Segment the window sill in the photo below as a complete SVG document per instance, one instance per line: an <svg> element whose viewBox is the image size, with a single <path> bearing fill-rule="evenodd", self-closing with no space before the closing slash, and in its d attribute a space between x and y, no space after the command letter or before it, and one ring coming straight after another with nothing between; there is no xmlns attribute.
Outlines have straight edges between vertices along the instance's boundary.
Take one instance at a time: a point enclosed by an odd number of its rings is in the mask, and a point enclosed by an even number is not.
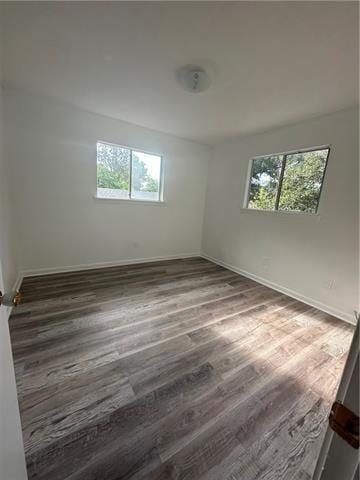
<svg viewBox="0 0 360 480"><path fill-rule="evenodd" d="M242 208L240 209L242 213L258 214L275 215L286 216L290 215L291 216L295 215L296 216L315 217L320 218L320 213L304 212L300 211L296 211L274 210L268 210L256 209L246 208Z"/></svg>
<svg viewBox="0 0 360 480"><path fill-rule="evenodd" d="M103 197L95 195L93 197L95 201L97 201L108 202L113 203L136 204L146 205L153 206L164 206L165 202L163 201L144 200L136 199L128 199Z"/></svg>

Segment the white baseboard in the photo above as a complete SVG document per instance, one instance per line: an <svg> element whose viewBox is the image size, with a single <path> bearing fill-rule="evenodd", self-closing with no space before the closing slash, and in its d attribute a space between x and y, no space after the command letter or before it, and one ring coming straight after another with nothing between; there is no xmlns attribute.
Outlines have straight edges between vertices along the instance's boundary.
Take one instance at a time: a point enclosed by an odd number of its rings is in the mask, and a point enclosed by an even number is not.
<svg viewBox="0 0 360 480"><path fill-rule="evenodd" d="M72 272L93 269L99 269L108 267L112 267L135 264L171 260L195 257L201 257L201 255L198 251L197 253L191 253L174 255L170 255L154 257L149 257L134 259L130 259L111 262L100 262L88 264L83 264L67 266L50 267L35 269L30 269L22 271L22 275L21 280L26 277L60 273Z"/></svg>
<svg viewBox="0 0 360 480"><path fill-rule="evenodd" d="M70 272L109 267L161 261L195 257L201 257L251 279L302 302L332 315L350 324L355 325L355 317L348 313L322 303L314 299L301 294L288 288L270 281L264 278L210 256L205 253L198 253L192 253L152 257L147 257L136 259L130 259L113 262L101 262L89 264L84 264L68 266L43 268L26 270L20 272L14 285L13 290L19 290L24 277ZM11 312L11 307L9 307L9 316Z"/></svg>
<svg viewBox="0 0 360 480"><path fill-rule="evenodd" d="M324 304L314 299L301 294L281 285L279 285L259 276L227 263L203 253L200 256L212 262L246 277L284 294L334 316L350 324L355 325L355 316Z"/></svg>

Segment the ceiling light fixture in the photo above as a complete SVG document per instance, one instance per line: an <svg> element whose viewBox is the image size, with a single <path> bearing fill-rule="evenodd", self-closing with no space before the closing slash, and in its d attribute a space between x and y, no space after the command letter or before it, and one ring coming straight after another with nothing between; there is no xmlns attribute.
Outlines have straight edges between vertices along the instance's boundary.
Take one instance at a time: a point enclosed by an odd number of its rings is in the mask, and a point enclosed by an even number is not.
<svg viewBox="0 0 360 480"><path fill-rule="evenodd" d="M188 91L192 93L197 93L202 92L208 89L211 83L210 77L207 73L202 67L189 65L181 68L178 73L179 80L183 87Z"/></svg>

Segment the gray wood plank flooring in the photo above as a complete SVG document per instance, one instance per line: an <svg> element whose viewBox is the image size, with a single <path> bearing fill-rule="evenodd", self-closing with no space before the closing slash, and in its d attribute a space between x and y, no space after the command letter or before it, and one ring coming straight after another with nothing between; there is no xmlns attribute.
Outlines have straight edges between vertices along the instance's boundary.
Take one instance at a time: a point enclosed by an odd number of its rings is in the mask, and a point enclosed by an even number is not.
<svg viewBox="0 0 360 480"><path fill-rule="evenodd" d="M25 278L21 288L24 300L9 319L29 480L47 480L291 480L311 478L326 426L326 421L342 371L353 332L352 327L329 315L200 258L183 259Z"/></svg>

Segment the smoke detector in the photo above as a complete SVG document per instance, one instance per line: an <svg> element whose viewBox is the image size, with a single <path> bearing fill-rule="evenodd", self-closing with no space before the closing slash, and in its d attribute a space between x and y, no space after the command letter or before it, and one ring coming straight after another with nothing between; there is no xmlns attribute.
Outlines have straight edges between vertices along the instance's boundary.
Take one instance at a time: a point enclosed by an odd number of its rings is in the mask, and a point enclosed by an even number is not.
<svg viewBox="0 0 360 480"><path fill-rule="evenodd" d="M194 66L185 66L180 69L178 73L179 80L183 87L188 91L192 93L197 93L202 92L208 89L211 83L210 77L206 71L202 67Z"/></svg>

